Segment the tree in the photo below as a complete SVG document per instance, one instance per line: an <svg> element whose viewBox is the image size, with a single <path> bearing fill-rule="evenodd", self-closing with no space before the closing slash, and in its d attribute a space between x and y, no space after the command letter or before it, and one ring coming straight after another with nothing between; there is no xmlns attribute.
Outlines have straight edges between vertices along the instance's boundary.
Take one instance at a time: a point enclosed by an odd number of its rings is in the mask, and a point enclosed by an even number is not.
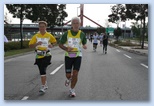
<svg viewBox="0 0 154 106"><path fill-rule="evenodd" d="M125 6L121 4L116 4L117 5L113 5L111 8L111 10L112 14L108 15L109 19L107 20L110 22L118 24L117 25L117 29L119 26L119 21L125 21L126 20L126 16L124 12L125 10Z"/></svg>
<svg viewBox="0 0 154 106"><path fill-rule="evenodd" d="M36 4L38 5L34 4L33 5L29 5L32 9L26 17L27 18L31 20L33 21L31 22L36 22L42 20L47 21L48 25L50 28L51 31L52 29L55 25L61 26L63 24L59 24L64 22L61 22L65 20L64 19L69 15L63 10L66 9L66 4Z"/></svg>
<svg viewBox="0 0 154 106"><path fill-rule="evenodd" d="M139 21L140 19L141 23L141 27L143 22L143 28L142 37L142 41L141 48L144 49L144 39L146 31L145 21L147 16L148 18L148 4L126 4L126 17L130 19L135 19L133 20Z"/></svg>
<svg viewBox="0 0 154 106"><path fill-rule="evenodd" d="M22 49L23 48L23 44L22 31L23 33L22 26L23 21L26 17L26 16L30 11L30 6L29 8L27 4L6 4L6 6L8 10L12 15L13 13L13 18L20 18L20 32L21 40L21 44L20 48Z"/></svg>
<svg viewBox="0 0 154 106"><path fill-rule="evenodd" d="M63 22L66 16L67 18L68 14L63 10L66 9L66 5L62 4L61 4L57 6L60 7L58 9L59 13L58 17L59 19L57 21L57 25L61 26L61 25L65 24Z"/></svg>
<svg viewBox="0 0 154 106"><path fill-rule="evenodd" d="M120 27L116 28L118 29L114 29L114 34L116 37L118 42L119 35L120 37L122 35L122 31Z"/></svg>
<svg viewBox="0 0 154 106"><path fill-rule="evenodd" d="M8 23L11 23L11 20L9 18L7 13L5 13L4 18L4 24L5 22L4 27L4 35L10 40L11 40L11 36L9 36L9 32L11 31L11 27L13 27Z"/></svg>
<svg viewBox="0 0 154 106"><path fill-rule="evenodd" d="M25 18L28 19L29 19L33 22L37 22L41 20L47 21L48 25L50 28L51 29L56 25L58 25L58 23L57 19L59 15L63 16L61 18L64 20L65 17L67 17L67 13L63 10L67 7L66 6L65 4L59 4L61 5L55 4L6 4L6 6L10 13L13 14L14 19L15 18L20 18L20 27L21 43L21 49L22 47L22 23Z"/></svg>
<svg viewBox="0 0 154 106"><path fill-rule="evenodd" d="M97 28L97 32L100 36L101 33L105 33L105 28L103 27L99 27Z"/></svg>
<svg viewBox="0 0 154 106"><path fill-rule="evenodd" d="M141 36L140 38L141 32L141 28L139 24L137 23L139 22L132 22L131 31L132 29L133 34L135 34L135 35L139 40L141 45Z"/></svg>
<svg viewBox="0 0 154 106"><path fill-rule="evenodd" d="M63 33L63 27L64 23L62 22L66 19L64 18L68 16L68 14L63 10L66 9L66 5L62 4L60 4L58 9L59 13L57 21L57 25L60 26L62 26L62 35Z"/></svg>

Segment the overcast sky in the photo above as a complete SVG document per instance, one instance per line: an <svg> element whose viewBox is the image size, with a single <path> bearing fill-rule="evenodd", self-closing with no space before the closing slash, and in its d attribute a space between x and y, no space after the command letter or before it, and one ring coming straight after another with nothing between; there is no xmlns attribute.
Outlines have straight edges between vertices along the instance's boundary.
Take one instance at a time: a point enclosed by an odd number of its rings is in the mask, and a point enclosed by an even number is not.
<svg viewBox="0 0 154 106"><path fill-rule="evenodd" d="M111 4L84 4L84 9L83 13L84 12L83 14L89 18L103 26L105 25L105 20L109 19L108 18L108 14L111 14L110 5ZM77 13L79 16L80 12L80 8L77 7L80 7L80 4L67 4L67 6L66 10L68 13L68 18L67 16L66 20L70 20L73 16L77 16ZM83 26L89 25L92 26L96 27L97 25L85 18L83 18Z"/></svg>
<svg viewBox="0 0 154 106"><path fill-rule="evenodd" d="M84 15L96 22L103 26L106 26L106 20L108 19L108 15L111 14L111 10L110 9L111 5L115 5L113 4L84 4ZM68 13L68 17L66 18L64 23L70 20L71 20L71 18L80 14L80 4L67 4L66 7L66 12ZM83 18L83 26L87 26L86 25L93 27L97 27L97 25L85 18ZM11 18L12 16L10 15L8 15L10 18L10 20L13 20L10 22L14 24L18 24L20 23L19 19L15 19ZM26 20L26 19L22 22L25 24L30 24L31 22L30 20ZM7 11L5 5L4 7L4 15L6 12ZM130 23L128 23L125 25L129 27L130 25ZM124 23L121 23L120 26L123 26ZM114 27L117 25L113 24L111 25Z"/></svg>

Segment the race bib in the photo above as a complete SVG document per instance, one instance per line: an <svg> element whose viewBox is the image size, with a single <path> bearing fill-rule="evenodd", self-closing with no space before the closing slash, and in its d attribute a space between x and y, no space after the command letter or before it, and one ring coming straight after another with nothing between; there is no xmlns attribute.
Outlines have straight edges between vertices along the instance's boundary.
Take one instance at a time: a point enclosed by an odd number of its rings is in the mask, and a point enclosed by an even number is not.
<svg viewBox="0 0 154 106"><path fill-rule="evenodd" d="M75 49L72 51L78 51L79 49L80 43L80 39L78 38L69 38L68 41L68 46L72 47L73 48Z"/></svg>
<svg viewBox="0 0 154 106"><path fill-rule="evenodd" d="M36 54L42 56L46 55L45 54L45 52L44 51L36 50Z"/></svg>
<svg viewBox="0 0 154 106"><path fill-rule="evenodd" d="M77 53L73 52L69 52L68 55L70 58L74 58L77 57Z"/></svg>

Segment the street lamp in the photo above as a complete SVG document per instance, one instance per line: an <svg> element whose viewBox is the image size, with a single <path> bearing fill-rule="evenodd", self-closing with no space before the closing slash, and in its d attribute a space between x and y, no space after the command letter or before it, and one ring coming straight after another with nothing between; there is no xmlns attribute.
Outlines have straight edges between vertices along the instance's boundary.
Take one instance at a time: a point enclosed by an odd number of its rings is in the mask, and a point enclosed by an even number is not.
<svg viewBox="0 0 154 106"><path fill-rule="evenodd" d="M59 24L60 22L60 25L62 29L61 28L62 35L63 33L63 18L62 20L61 16L59 16L57 17Z"/></svg>
<svg viewBox="0 0 154 106"><path fill-rule="evenodd" d="M123 23L124 32L123 37L124 39L126 35L126 20L124 25Z"/></svg>
<svg viewBox="0 0 154 106"><path fill-rule="evenodd" d="M61 19L61 23L62 29L62 36L63 34L63 19Z"/></svg>
<svg viewBox="0 0 154 106"><path fill-rule="evenodd" d="M79 7L81 6L77 7L77 18L78 16L78 8L81 8Z"/></svg>

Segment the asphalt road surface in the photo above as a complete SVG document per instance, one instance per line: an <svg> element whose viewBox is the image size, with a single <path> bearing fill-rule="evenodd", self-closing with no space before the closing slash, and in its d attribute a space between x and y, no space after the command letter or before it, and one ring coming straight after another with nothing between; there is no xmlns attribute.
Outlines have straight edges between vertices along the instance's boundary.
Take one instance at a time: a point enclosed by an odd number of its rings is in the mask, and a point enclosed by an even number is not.
<svg viewBox="0 0 154 106"><path fill-rule="evenodd" d="M48 89L45 94L40 94L39 91L41 85L39 72L37 66L33 65L34 63L35 53L33 53L5 60L4 63L4 100L90 100L113 101L150 101L150 76L148 68L148 57L127 52L123 50L118 49L108 46L108 50L107 54L103 54L102 47L98 46L96 52L94 52L92 47L92 43L88 42L88 49L83 51L82 65L81 66L76 87L75 86L76 93L76 97L72 98L68 96L68 92L69 88L64 86L65 79L64 60L64 51L57 47L53 48L51 52L53 56L52 59L52 64L48 67L47 72Z"/></svg>

